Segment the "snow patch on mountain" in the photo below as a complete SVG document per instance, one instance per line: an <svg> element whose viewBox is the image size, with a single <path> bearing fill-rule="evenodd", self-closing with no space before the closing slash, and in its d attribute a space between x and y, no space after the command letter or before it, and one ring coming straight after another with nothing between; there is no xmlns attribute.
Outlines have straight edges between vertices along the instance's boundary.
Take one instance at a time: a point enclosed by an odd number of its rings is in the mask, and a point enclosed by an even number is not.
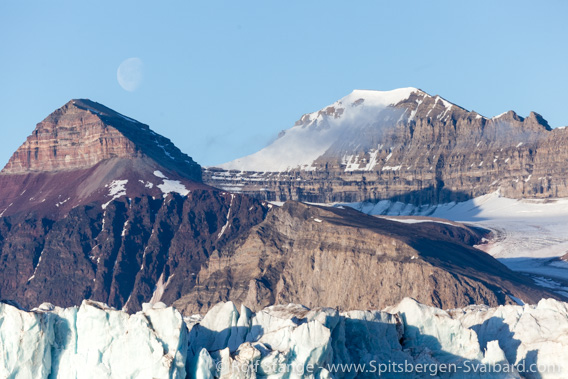
<svg viewBox="0 0 568 379"><path fill-rule="evenodd" d="M401 165L393 166L389 166L387 165L382 167L381 171L396 171L400 170L402 166Z"/></svg>
<svg viewBox="0 0 568 379"><path fill-rule="evenodd" d="M232 208L234 197L236 195L232 194L231 193L231 198L229 206L226 217L226 222L221 229L222 230L218 233L217 240L218 240L222 237L230 223L230 216Z"/></svg>
<svg viewBox="0 0 568 379"><path fill-rule="evenodd" d="M174 192L178 193L183 196L185 196L190 192L180 181L176 180L174 180L164 179L162 184L157 185L164 194L164 196L169 193Z"/></svg>
<svg viewBox="0 0 568 379"><path fill-rule="evenodd" d="M492 119L496 119L500 118L508 113L508 111L506 112L504 112L500 114L493 117L492 118Z"/></svg>
<svg viewBox="0 0 568 379"><path fill-rule="evenodd" d="M280 137L270 145L254 154L220 165L225 170L235 169L247 171L269 171L274 172L285 171L293 169L314 170L313 162L324 153L347 132L355 128L367 127L375 124L378 116L382 111L409 98L410 94L421 91L415 88L403 88L389 91L354 90L351 94L319 111L304 115L292 128L284 131Z"/></svg>
<svg viewBox="0 0 568 379"><path fill-rule="evenodd" d="M383 217L386 219L392 221L394 221L407 224L415 224L419 223L430 222L448 225L452 226L456 226L453 223L439 220L431 219L422 219L402 218L395 218Z"/></svg>
<svg viewBox="0 0 568 379"><path fill-rule="evenodd" d="M156 176L163 179L167 177L161 172L162 171L156 170L152 173Z"/></svg>
<svg viewBox="0 0 568 379"><path fill-rule="evenodd" d="M158 184L157 187L163 192L164 197L169 193L173 192L178 193L183 196L186 196L190 191L178 180L171 180L166 177L161 171L157 170L152 173L157 177L162 179L162 184Z"/></svg>
<svg viewBox="0 0 568 379"><path fill-rule="evenodd" d="M128 182L127 178L124 180L113 180L109 185L105 185L105 187L109 189L108 197L109 196L111 196L111 199L106 203L102 205L102 209L105 209L112 201L121 197L122 196L126 196L126 185Z"/></svg>

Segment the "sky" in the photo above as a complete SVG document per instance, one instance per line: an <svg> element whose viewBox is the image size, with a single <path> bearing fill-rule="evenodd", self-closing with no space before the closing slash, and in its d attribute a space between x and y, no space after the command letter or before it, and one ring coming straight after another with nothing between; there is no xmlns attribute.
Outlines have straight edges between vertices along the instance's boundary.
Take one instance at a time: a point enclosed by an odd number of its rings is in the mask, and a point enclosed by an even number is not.
<svg viewBox="0 0 568 379"><path fill-rule="evenodd" d="M357 89L388 90L403 87L416 87L488 117L513 109L523 117L536 110L554 127L567 125L566 96L568 85L568 2L562 0L534 1L333 1L147 1L43 1L0 1L0 126L2 133L0 160L2 167L40 121L73 98L88 98L149 125L153 130L171 139L179 148L204 166L215 165L258 151L305 114L318 110ZM122 87L116 75L122 62L130 59L131 67L121 67Z"/></svg>

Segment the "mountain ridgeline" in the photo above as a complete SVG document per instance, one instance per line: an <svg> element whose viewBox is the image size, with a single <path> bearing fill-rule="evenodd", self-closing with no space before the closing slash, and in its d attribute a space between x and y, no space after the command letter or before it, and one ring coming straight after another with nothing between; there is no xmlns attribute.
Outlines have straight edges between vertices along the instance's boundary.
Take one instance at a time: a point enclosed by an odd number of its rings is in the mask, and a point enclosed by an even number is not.
<svg viewBox="0 0 568 379"><path fill-rule="evenodd" d="M493 305L513 303L516 297L533 303L544 297L560 298L472 246L482 242L486 232L465 227L429 222L410 225L374 218L350 209L329 209L290 201L279 208L257 197L281 199L339 200L422 193L431 185L437 197L447 190L456 196L461 179L465 188L477 180L466 173L493 167L497 176L508 154L520 176L526 159L549 159L551 191L563 192L555 167L562 167L562 131L551 131L537 114L523 120L511 113L491 121L420 92L400 89L389 96L354 93L353 99L304 118L274 144L314 142L303 152L280 157L270 148L246 164L282 162L279 173L247 173L206 170L203 183L201 166L147 126L90 100L72 100L40 123L0 173L0 297L30 309L46 301L59 306L79 305L86 298L134 313L144 302L173 304L186 314L206 311L217 302L231 300L255 310L274 304L291 302L348 309L383 308L411 296L424 303L445 308L461 307L474 303ZM287 195L276 196L275 189L248 195L232 191L231 186L243 191L257 178L259 185L277 183ZM523 145L519 144L520 133L507 133L501 138L513 147L504 148L497 158L490 154L505 143L494 140L501 131L502 123L523 131ZM558 151L549 146L550 156L522 146L540 146L546 134L555 133ZM349 139L343 121L356 122L364 112L366 123L356 124L359 132ZM308 177L326 187L310 195ZM289 164L311 159L302 169L287 171ZM476 188L483 192L494 186L483 179ZM412 156L414 169L403 170L402 162ZM524 179L517 184L525 189L538 179ZM482 164L468 165L471 154ZM213 171L226 181L211 180ZM387 182L388 191L376 185ZM313 134L321 140L303 138ZM388 136L391 145L380 142ZM428 161L433 170L424 169ZM394 128L385 127L386 119Z"/></svg>
<svg viewBox="0 0 568 379"><path fill-rule="evenodd" d="M533 113L524 118L511 111L489 119L413 87L385 92L358 90L320 111L305 115L290 129L283 131L275 142L256 153L221 165L205 169L203 173L204 182L210 185L250 195L260 199L275 201L297 200L321 203L332 202L352 202L387 199L420 205L464 200L500 190L501 195L513 198L535 197L543 198L568 196L568 155L565 150L568 140L568 129L562 128L552 129L540 115Z"/></svg>

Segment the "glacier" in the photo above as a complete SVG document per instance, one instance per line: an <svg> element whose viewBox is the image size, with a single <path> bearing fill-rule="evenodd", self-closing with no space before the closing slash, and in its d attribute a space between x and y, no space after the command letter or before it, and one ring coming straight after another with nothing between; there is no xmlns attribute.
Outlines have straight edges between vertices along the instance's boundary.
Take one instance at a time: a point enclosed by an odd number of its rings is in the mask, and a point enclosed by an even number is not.
<svg viewBox="0 0 568 379"><path fill-rule="evenodd" d="M178 311L161 303L145 304L142 311L132 315L86 299L79 307L61 308L46 303L31 311L25 311L7 303L0 303L0 378L320 378L421 377L466 378L564 378L568 376L568 303L546 298L535 305L509 305L492 308L476 304L462 309L443 310L421 304L407 297L397 305L382 310L341 312L331 308L310 309L296 304L270 306L255 313L243 306L239 308L232 302L218 303L204 316L183 317Z"/></svg>

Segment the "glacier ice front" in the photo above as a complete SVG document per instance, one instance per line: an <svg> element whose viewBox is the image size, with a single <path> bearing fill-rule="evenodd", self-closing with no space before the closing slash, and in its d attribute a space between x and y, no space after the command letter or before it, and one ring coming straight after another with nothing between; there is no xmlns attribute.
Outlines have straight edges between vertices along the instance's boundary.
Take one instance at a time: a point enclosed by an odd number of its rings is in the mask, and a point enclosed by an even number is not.
<svg viewBox="0 0 568 379"><path fill-rule="evenodd" d="M153 306L145 304L143 311L131 315L92 301L84 301L80 307L63 309L46 304L28 313L6 304L0 304L0 378L327 378L409 377L494 378L568 378L568 304L551 299L543 300L536 305L488 307L476 306L446 311L423 305L407 298L396 306L380 311L357 311L341 312L328 308L309 309L295 304L271 306L255 313L243 306L239 309L231 302L219 303L205 315L183 319L180 313L159 303Z"/></svg>
<svg viewBox="0 0 568 379"><path fill-rule="evenodd" d="M180 313L173 308L151 309L132 315L112 309L101 303L85 300L80 307L62 309L46 304L31 312L25 312L6 304L0 304L0 378L186 378L185 368L188 340L187 329Z"/></svg>

